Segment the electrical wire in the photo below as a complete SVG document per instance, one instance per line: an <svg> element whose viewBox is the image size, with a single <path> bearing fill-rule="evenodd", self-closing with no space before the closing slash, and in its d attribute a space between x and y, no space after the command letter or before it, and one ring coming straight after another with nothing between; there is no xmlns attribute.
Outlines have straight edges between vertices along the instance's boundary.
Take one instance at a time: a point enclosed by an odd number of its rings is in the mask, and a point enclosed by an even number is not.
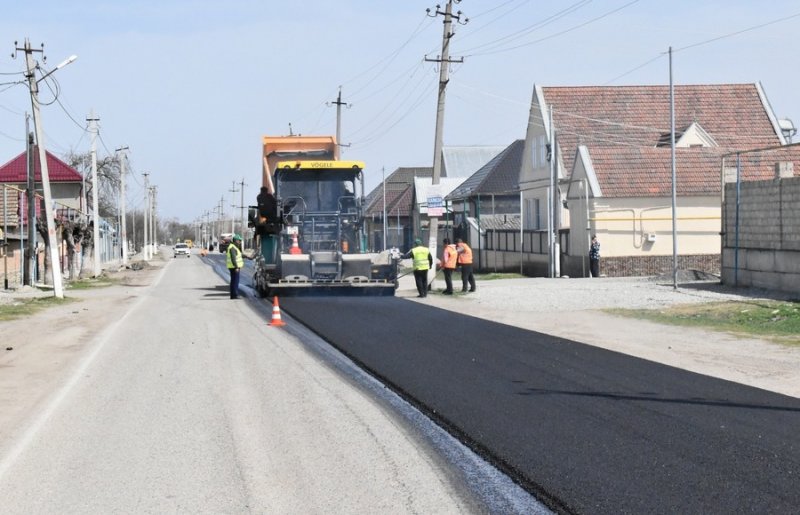
<svg viewBox="0 0 800 515"><path fill-rule="evenodd" d="M464 57L470 57L490 55L511 51L543 42L557 37L573 31L605 18L641 1L639 0L633 0L619 7L577 25L533 41L510 47L501 48L494 50L467 55Z"/></svg>
<svg viewBox="0 0 800 515"><path fill-rule="evenodd" d="M360 89L350 93L351 96L356 96L378 78L395 59L406 46L433 23L433 19L428 20L428 25L424 26L428 17L426 13L408 38L396 49L373 65L350 79L342 82L342 85L350 83L366 75L371 71L379 66L384 62L386 62L383 66L372 78L362 85Z"/></svg>
<svg viewBox="0 0 800 515"><path fill-rule="evenodd" d="M521 3L505 12L500 14L484 24L468 32L458 39L461 42L471 37L472 37L501 19L511 14L529 2L529 0L523 0ZM472 21L481 16L487 14L519 0L508 0L502 4L486 11L470 17L469 20Z"/></svg>
<svg viewBox="0 0 800 515"><path fill-rule="evenodd" d="M408 77L405 83L400 86L399 91L401 92L406 91L406 95L405 100L400 101L397 105L402 106L414 93L417 89L425 80L425 76L420 76L415 85L410 88L406 87L416 74L416 69L414 73ZM382 109L378 110L369 120L360 127L353 131L350 136L354 136L368 129L374 121L383 115L383 114L392 104L386 101L383 105ZM387 116L384 120L388 118Z"/></svg>
<svg viewBox="0 0 800 515"><path fill-rule="evenodd" d="M800 13L797 13L790 15L757 25L719 36L682 47L681 48L673 49L673 53L693 48L738 35L784 21L795 18L800 17Z"/></svg>
<svg viewBox="0 0 800 515"><path fill-rule="evenodd" d="M391 119L393 115L407 103L416 92L420 86L425 83L425 77L423 74L411 88L405 87L411 79L411 76L399 91L406 91L406 95L404 99L394 104L394 110L384 117L384 113L393 105L390 103L384 103L383 108L379 110L365 123L358 128L351 132L351 137L355 137L359 134L370 128L376 120L380 118L384 121L372 130L377 131ZM428 83L430 83L433 77L429 77Z"/></svg>
<svg viewBox="0 0 800 515"><path fill-rule="evenodd" d="M23 138L19 138L11 136L1 131L0 132L0 136L2 136L10 140L17 142L23 142L26 140Z"/></svg>
<svg viewBox="0 0 800 515"><path fill-rule="evenodd" d="M590 3L593 0L580 0L557 12L552 15L534 23L524 28L512 33L488 42L462 50L466 53L481 49L487 47L495 47L499 46L505 42L509 42L519 39L556 21L576 11Z"/></svg>
<svg viewBox="0 0 800 515"><path fill-rule="evenodd" d="M661 53L655 57L650 59L639 65L617 76L603 84L605 86L610 84L642 68L664 57L665 53Z"/></svg>
<svg viewBox="0 0 800 515"><path fill-rule="evenodd" d="M784 21L798 17L800 17L800 13L796 13L791 15L786 16L743 29L728 33L672 50L674 53L693 48L742 34L754 30L775 24ZM656 56L612 79L603 84L607 85L616 81L621 78L626 76L666 56L669 52L661 52Z"/></svg>
<svg viewBox="0 0 800 515"><path fill-rule="evenodd" d="M417 110L422 104L429 92L431 92L430 86L429 88L422 91L422 92L413 105L400 117L382 132L383 133L374 134L370 137L362 141L353 143L352 146L358 146L364 148L379 140L384 136L413 112ZM431 81L430 85L434 85L436 81Z"/></svg>

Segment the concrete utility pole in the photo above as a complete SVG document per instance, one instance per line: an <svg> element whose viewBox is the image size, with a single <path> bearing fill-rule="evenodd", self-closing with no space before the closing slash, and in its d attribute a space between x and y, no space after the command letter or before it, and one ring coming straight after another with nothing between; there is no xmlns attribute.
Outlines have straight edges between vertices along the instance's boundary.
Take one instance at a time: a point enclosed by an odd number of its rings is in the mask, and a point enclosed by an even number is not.
<svg viewBox="0 0 800 515"><path fill-rule="evenodd" d="M93 235L93 277L98 278L101 272L100 261L100 232L99 203L97 170L96 147L96 140L98 132L97 122L99 121L92 110L86 120L89 124L89 131L91 134L91 147L92 199Z"/></svg>
<svg viewBox="0 0 800 515"><path fill-rule="evenodd" d="M672 58L673 51L671 45L669 48L669 76L670 120L671 167L672 181L672 228L673 250L673 267L672 271L673 283L673 289L677 289L678 285L677 278L677 225L676 221L677 217L676 170L675 112L674 88Z"/></svg>
<svg viewBox="0 0 800 515"><path fill-rule="evenodd" d="M246 240L244 239L244 235L247 225L246 226L245 215L244 192L244 188L247 184L244 182L244 178L241 179L243 180L239 183L240 187L240 193L241 227L241 234L243 238L243 248L244 248Z"/></svg>
<svg viewBox="0 0 800 515"><path fill-rule="evenodd" d="M440 11L438 4L433 15L430 9L426 9L428 16L435 17L439 15L444 15L443 29L442 54L436 59L424 58L428 62L436 62L440 64L439 91L438 95L435 136L432 186L440 184L442 159L443 133L445 108L446 88L449 81L449 64L454 62L462 63L464 58L451 59L449 55L449 41L455 34L451 29L453 19L460 23L462 14L459 10L455 15L451 13L453 3L460 3L460 0L448 0L444 12ZM438 216L429 216L429 242L428 246L435 262L437 254L438 224ZM429 283L433 281L436 271L434 265L428 275ZM463 24L468 23L466 17Z"/></svg>
<svg viewBox="0 0 800 515"><path fill-rule="evenodd" d="M35 192L34 137L33 133L29 132L29 116L26 112L27 165L27 201L28 223L28 239L27 243L28 251L28 264L25 270L24 276L25 285L34 286L36 278L36 267L37 263L36 252L36 201Z"/></svg>
<svg viewBox="0 0 800 515"><path fill-rule="evenodd" d="M344 102L343 103L341 94L342 86L340 85L338 89L338 95L336 100L327 104L328 106L332 105L336 105L336 142L337 146L336 153L336 158L340 157L339 156L341 147L349 147L349 145L345 145L341 143L341 107L345 105L348 109L352 105Z"/></svg>
<svg viewBox="0 0 800 515"><path fill-rule="evenodd" d="M231 207L233 211L236 207L234 193L241 191L236 188L236 181L232 181L232 188L228 191L231 192ZM231 218L231 233L236 233L235 228L235 218L232 210Z"/></svg>
<svg viewBox="0 0 800 515"><path fill-rule="evenodd" d="M157 186L153 185L155 186L151 186L151 194L152 198L151 205L151 214L150 221L151 219L152 228L151 232L153 248L152 249L152 256L155 256L158 250L157 231Z"/></svg>
<svg viewBox="0 0 800 515"><path fill-rule="evenodd" d="M43 52L43 48L38 50L33 50L27 37L22 48L16 46L17 42L15 40L15 51L24 51L26 56L26 78L28 79L31 99L41 173L45 207L45 214L48 238L49 251L51 262L54 297L63 298L63 287L60 258L58 249L60 245L56 237L52 198L41 117L38 96L38 83L54 72L75 60L77 56L72 56L61 63L53 70L37 80L35 76L35 69L39 67L33 58L33 52Z"/></svg>
<svg viewBox="0 0 800 515"><path fill-rule="evenodd" d="M120 201L121 223L120 231L122 250L122 265L124 266L128 264L128 244L127 239L126 206L125 176L126 176L125 162L127 158L127 151L130 147L125 146L116 149L116 151L120 165Z"/></svg>
<svg viewBox="0 0 800 515"><path fill-rule="evenodd" d="M150 258L149 254L148 237L149 224L148 221L148 213L150 209L150 199L148 178L150 174L146 172L143 173L144 179L145 205L144 212L144 218L143 223L144 227L143 232L143 259L147 262Z"/></svg>

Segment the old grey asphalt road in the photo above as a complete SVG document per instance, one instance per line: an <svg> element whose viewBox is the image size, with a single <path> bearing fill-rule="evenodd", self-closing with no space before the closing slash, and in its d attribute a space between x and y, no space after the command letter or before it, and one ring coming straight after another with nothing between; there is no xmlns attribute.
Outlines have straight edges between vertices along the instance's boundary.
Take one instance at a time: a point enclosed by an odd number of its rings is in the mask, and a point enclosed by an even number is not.
<svg viewBox="0 0 800 515"><path fill-rule="evenodd" d="M485 510L423 439L364 390L346 380L284 330L268 326L263 314L252 309L250 301L229 301L226 284L198 259L171 261L140 301L95 339L74 374L0 456L0 510L4 513L397 513L459 513Z"/></svg>

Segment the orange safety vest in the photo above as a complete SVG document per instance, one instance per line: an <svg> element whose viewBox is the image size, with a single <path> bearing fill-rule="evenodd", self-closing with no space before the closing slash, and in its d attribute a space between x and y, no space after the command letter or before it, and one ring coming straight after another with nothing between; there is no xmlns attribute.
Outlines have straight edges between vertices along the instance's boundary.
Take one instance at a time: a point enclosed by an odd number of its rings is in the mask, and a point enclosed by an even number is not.
<svg viewBox="0 0 800 515"><path fill-rule="evenodd" d="M473 262L472 250L467 244L462 242L459 246L458 261L459 264L472 264Z"/></svg>
<svg viewBox="0 0 800 515"><path fill-rule="evenodd" d="M457 264L458 253L456 248L454 244L449 244L444 248L443 257L443 268L448 269L455 269Z"/></svg>

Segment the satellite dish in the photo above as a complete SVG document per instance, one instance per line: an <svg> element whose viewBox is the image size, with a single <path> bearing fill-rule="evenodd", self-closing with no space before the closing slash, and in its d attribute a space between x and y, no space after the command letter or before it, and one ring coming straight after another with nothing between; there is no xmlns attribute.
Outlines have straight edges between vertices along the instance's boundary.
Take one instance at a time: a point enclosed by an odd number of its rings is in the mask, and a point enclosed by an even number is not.
<svg viewBox="0 0 800 515"><path fill-rule="evenodd" d="M793 136L797 133L797 129L794 125L791 119L787 118L783 118L778 120L778 124L781 131L788 143L790 143Z"/></svg>

